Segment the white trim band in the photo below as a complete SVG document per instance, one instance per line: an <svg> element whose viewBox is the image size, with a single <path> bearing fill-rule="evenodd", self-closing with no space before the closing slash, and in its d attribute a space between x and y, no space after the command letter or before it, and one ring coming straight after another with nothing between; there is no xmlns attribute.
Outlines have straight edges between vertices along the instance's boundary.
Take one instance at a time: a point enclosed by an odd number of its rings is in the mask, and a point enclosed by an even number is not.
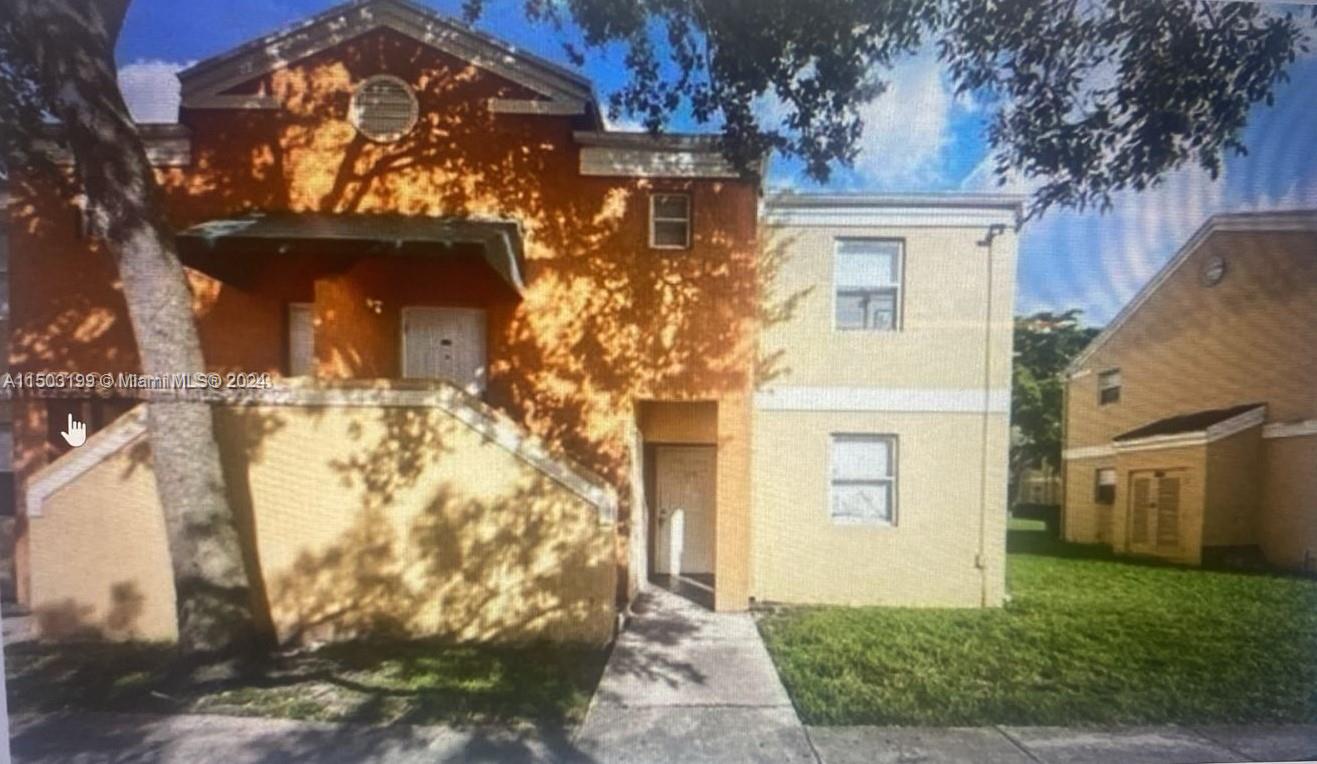
<svg viewBox="0 0 1317 764"><path fill-rule="evenodd" d="M740 177L734 167L717 151L707 151L586 146L580 149L579 173L584 176L629 177L700 177L733 178Z"/></svg>
<svg viewBox="0 0 1317 764"><path fill-rule="evenodd" d="M1281 422L1264 425L1262 435L1263 439L1273 439L1310 436L1317 435L1317 418L1292 422Z"/></svg>
<svg viewBox="0 0 1317 764"><path fill-rule="evenodd" d="M239 406L366 407L415 407L440 409L513 455L556 481L598 509L601 522L610 526L616 521L618 501L614 488L564 456L551 453L539 440L521 430L515 423L474 397L447 383L435 382L432 387L396 388L350 384L342 387L320 387L295 381L272 388L243 390L209 402ZM146 431L146 406L139 406L92 437L83 446L66 453L35 475L27 490L27 512L29 516L41 516L41 504L52 494L115 453L144 435Z"/></svg>
<svg viewBox="0 0 1317 764"><path fill-rule="evenodd" d="M771 226L858 227L910 228L915 227L964 227L981 228L1000 224L1013 230L1018 220L1016 213L1010 210L991 207L959 207L937 206L930 203L926 206L862 207L853 206L776 208L766 204L762 217L764 224Z"/></svg>
<svg viewBox="0 0 1317 764"><path fill-rule="evenodd" d="M26 493L26 514L30 517L42 516L42 507L46 499L62 488L124 448L130 446L146 435L146 405L138 405L105 428L91 435L82 446L70 450L36 473L29 482Z"/></svg>
<svg viewBox="0 0 1317 764"><path fill-rule="evenodd" d="M755 392L755 405L757 409L767 411L831 411L937 413L1009 413L1010 389L994 389L986 392L981 389L917 389L857 387L802 387L776 387Z"/></svg>
<svg viewBox="0 0 1317 764"><path fill-rule="evenodd" d="M1109 458L1114 456L1116 452L1114 448L1108 444L1104 446L1098 446L1080 447L1063 450L1062 455L1063 460L1078 460L1096 458Z"/></svg>

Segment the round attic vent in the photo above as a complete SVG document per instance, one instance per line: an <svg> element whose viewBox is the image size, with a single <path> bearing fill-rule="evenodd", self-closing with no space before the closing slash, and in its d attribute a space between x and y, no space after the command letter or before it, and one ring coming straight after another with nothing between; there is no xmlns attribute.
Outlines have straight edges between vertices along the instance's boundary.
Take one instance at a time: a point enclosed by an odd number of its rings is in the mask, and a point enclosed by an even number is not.
<svg viewBox="0 0 1317 764"><path fill-rule="evenodd" d="M1225 259L1218 255L1213 255L1204 261L1200 270L1200 281L1203 286L1210 287L1214 286L1220 283L1226 275L1227 267Z"/></svg>
<svg viewBox="0 0 1317 764"><path fill-rule="evenodd" d="M413 128L418 118L418 102L410 87L399 78L389 75L375 75L362 82L353 93L349 111L349 120L362 135L371 140L385 142L398 140Z"/></svg>

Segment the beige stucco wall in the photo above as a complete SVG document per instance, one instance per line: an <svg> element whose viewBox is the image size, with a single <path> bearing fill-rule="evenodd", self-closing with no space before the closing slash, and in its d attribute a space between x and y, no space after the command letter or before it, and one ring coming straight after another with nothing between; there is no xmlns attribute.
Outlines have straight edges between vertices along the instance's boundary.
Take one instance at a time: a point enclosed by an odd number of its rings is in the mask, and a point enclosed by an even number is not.
<svg viewBox="0 0 1317 764"><path fill-rule="evenodd" d="M40 516L29 516L30 602L40 633L58 637L103 636L116 639L171 640L176 638L175 598L164 525L149 461L149 451L140 444L122 449L46 500Z"/></svg>
<svg viewBox="0 0 1317 764"><path fill-rule="evenodd" d="M523 640L539 638L601 642L611 637L617 582L613 532L596 507L470 427L435 408L259 406L223 409L217 426L235 512L249 514L255 529L255 550L273 623L280 641L335 639L368 633L437 634L461 640ZM118 453L49 498L31 525L33 608L51 636L90 627L108 636L168 639L174 636L173 597L164 532L146 450ZM122 616L124 598L138 612Z"/></svg>
<svg viewBox="0 0 1317 764"><path fill-rule="evenodd" d="M1293 568L1317 569L1317 434L1301 437L1263 439L1263 474L1261 500L1267 510L1260 520L1260 537L1264 553L1271 562Z"/></svg>
<svg viewBox="0 0 1317 764"><path fill-rule="evenodd" d="M994 606L1003 601L1008 420L1016 236L1009 228L984 247L986 226L951 224L942 226L772 225L765 230L766 312L760 339L760 401L797 387L812 389L793 411L761 403L755 410L754 461L753 594L760 601L918 606ZM904 241L901 328L893 333L834 330L833 276L835 241L840 237L892 238ZM897 435L897 520L893 527L835 524L829 515L829 452L834 432ZM817 387L841 392L841 404L810 398Z"/></svg>
<svg viewBox="0 0 1317 764"><path fill-rule="evenodd" d="M760 332L760 357L770 368L761 370L760 385L829 386L954 389L983 388L988 248L980 245L986 229L976 226L939 228L766 226L764 241L770 314L789 308L790 318L769 315ZM834 331L832 276L835 240L842 237L896 238L905 241L902 330L898 332ZM1009 230L997 236L992 246L992 337L994 358L990 374L992 388L1007 389L1010 383L1011 324L1015 278L1016 235Z"/></svg>
<svg viewBox="0 0 1317 764"><path fill-rule="evenodd" d="M1003 591L1005 489L1004 455L999 445L989 455L988 514L981 515L982 416L970 414L811 412L760 412L756 418L755 519L755 597L761 601L862 605L941 606L999 605ZM829 516L829 452L832 433L890 433L898 437L897 519L892 527L837 524ZM988 442L1005 444L1006 416L991 416ZM986 566L981 572L975 565L981 542Z"/></svg>

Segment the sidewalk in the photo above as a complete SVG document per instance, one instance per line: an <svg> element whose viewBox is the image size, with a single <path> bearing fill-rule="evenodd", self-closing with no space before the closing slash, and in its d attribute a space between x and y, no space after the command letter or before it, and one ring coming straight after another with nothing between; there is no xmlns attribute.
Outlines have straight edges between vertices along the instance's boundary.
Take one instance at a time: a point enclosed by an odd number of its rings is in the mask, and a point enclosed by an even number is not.
<svg viewBox="0 0 1317 764"><path fill-rule="evenodd" d="M807 738L749 614L715 614L667 591L652 587L637 598L634 617L616 643L585 722L575 741L582 754L601 762L651 763L656 762L816 762Z"/></svg>
<svg viewBox="0 0 1317 764"><path fill-rule="evenodd" d="M821 763L828 764L885 764L899 762L973 762L987 764L1104 764L1115 762L1122 764L1193 764L1215 762L1270 761L1300 761L1317 759L1317 725L1221 725L1202 727L1155 726L1106 729L1036 727L912 728L874 727L809 727L808 734Z"/></svg>
<svg viewBox="0 0 1317 764"><path fill-rule="evenodd" d="M606 726L572 740L561 730L461 729L399 725L388 727L199 715L159 716L86 712L16 716L11 722L13 760L21 764L164 762L168 764L280 764L295 762L382 764L432 762L535 762L802 761L827 764L928 762L1004 764L1175 763L1317 760L1317 725L1179 727L1165 726L1105 730L1035 727L923 728L859 727L809 727L806 734L775 707L664 706L630 709L600 706L592 722Z"/></svg>

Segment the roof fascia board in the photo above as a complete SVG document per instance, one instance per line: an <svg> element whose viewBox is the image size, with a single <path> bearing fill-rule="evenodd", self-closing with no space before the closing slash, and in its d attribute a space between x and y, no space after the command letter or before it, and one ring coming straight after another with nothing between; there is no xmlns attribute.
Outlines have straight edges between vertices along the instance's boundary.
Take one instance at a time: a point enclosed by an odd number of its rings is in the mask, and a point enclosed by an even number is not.
<svg viewBox="0 0 1317 764"><path fill-rule="evenodd" d="M1214 215L1207 220L1117 314L1108 324L1067 367L1067 374L1073 378L1100 348L1105 345L1160 287L1176 273L1180 267L1215 232L1280 232L1317 231L1317 209L1258 213L1228 213Z"/></svg>
<svg viewBox="0 0 1317 764"><path fill-rule="evenodd" d="M878 204L867 206L850 204L842 206L807 206L784 208L766 207L762 220L768 225L841 228L848 227L966 227L979 228L995 225L1016 226L1019 214L1009 207L987 206L951 206L938 204L889 206Z"/></svg>

